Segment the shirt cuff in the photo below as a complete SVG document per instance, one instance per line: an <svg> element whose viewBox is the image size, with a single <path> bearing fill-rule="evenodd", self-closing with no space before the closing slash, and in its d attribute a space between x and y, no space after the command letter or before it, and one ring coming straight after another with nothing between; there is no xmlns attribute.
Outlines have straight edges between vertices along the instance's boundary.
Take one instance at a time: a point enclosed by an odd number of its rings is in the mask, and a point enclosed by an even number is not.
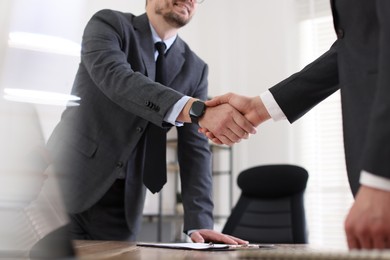
<svg viewBox="0 0 390 260"><path fill-rule="evenodd" d="M390 179L372 174L368 172L364 171L362 171L360 177L360 184L374 188L387 191L390 191Z"/></svg>
<svg viewBox="0 0 390 260"><path fill-rule="evenodd" d="M267 90L260 95L260 97L263 103L269 114L274 121L278 121L286 119L286 117L284 113L279 106L273 96L269 90Z"/></svg>
<svg viewBox="0 0 390 260"><path fill-rule="evenodd" d="M176 102L167 113L165 117L164 116L164 121L173 125L178 126L182 126L185 124L182 122L176 121L176 120L180 113L183 109L186 103L189 101L190 97L188 96L184 96Z"/></svg>
<svg viewBox="0 0 390 260"><path fill-rule="evenodd" d="M189 230L185 233L190 237L193 232L197 231L197 229L191 229L193 230Z"/></svg>

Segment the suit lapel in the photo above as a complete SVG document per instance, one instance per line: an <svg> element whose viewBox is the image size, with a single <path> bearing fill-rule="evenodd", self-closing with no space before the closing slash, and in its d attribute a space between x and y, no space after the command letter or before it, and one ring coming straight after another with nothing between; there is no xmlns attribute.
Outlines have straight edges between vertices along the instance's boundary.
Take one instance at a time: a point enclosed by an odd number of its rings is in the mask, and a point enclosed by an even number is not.
<svg viewBox="0 0 390 260"><path fill-rule="evenodd" d="M139 16L134 19L134 27L138 33L138 37L140 50L144 65L146 69L146 76L154 80L155 78L155 69L154 50L154 46L148 19L146 14L144 14Z"/></svg>
<svg viewBox="0 0 390 260"><path fill-rule="evenodd" d="M145 13L135 18L134 22L134 26L138 34L140 46L140 50L141 54L146 70L148 78L155 79L155 71L154 46L148 19ZM185 61L184 54L184 43L178 36L177 38L168 51L166 59L168 65L167 72L167 86L169 86L180 72L183 65Z"/></svg>
<svg viewBox="0 0 390 260"><path fill-rule="evenodd" d="M167 86L170 86L173 81L180 72L183 65L185 61L184 54L184 45L182 41L178 36L175 41L171 47L168 51L166 58L167 64L168 64L167 73L168 73L167 78Z"/></svg>

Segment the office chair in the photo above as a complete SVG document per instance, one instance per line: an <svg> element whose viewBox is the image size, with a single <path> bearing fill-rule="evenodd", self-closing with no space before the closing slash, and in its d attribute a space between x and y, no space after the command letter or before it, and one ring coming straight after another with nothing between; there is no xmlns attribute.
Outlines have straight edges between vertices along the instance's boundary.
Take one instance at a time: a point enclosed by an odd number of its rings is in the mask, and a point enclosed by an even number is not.
<svg viewBox="0 0 390 260"><path fill-rule="evenodd" d="M308 173L304 168L293 165L265 165L255 167L242 171L238 177L237 182L242 192L225 225L222 232L231 235L247 240L251 243L307 243L307 239L306 224L304 206L304 193L308 177Z"/></svg>

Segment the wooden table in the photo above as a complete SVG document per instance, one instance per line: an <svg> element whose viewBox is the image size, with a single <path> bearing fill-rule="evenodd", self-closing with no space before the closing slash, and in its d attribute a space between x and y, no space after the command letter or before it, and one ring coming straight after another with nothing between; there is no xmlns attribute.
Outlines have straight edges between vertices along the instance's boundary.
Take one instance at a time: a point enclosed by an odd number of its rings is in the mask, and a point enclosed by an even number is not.
<svg viewBox="0 0 390 260"><path fill-rule="evenodd" d="M78 259L110 259L159 260L226 260L234 259L249 260L255 259L268 260L287 260L291 259L300 260L307 260L311 259L322 260L340 260L338 259L353 260L390 259L390 250L382 251L342 251L326 250L322 248L317 248L307 245L277 245L272 249L245 249L237 250L215 251L182 250L174 249L159 248L143 247L138 247L135 243L111 241L74 241L74 244Z"/></svg>

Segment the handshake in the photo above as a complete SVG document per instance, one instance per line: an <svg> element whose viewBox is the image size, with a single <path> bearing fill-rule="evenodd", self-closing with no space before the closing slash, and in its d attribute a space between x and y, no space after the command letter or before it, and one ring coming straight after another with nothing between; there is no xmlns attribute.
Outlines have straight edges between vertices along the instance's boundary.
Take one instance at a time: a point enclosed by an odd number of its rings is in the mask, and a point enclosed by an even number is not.
<svg viewBox="0 0 390 260"><path fill-rule="evenodd" d="M271 118L260 97L261 96L249 97L243 96L232 93L228 93L214 98L205 102L207 108L204 114L199 121L199 132L204 134L212 141L217 144L233 145L235 143L239 142L243 139L248 139L249 134L256 134L256 127L265 121Z"/></svg>

